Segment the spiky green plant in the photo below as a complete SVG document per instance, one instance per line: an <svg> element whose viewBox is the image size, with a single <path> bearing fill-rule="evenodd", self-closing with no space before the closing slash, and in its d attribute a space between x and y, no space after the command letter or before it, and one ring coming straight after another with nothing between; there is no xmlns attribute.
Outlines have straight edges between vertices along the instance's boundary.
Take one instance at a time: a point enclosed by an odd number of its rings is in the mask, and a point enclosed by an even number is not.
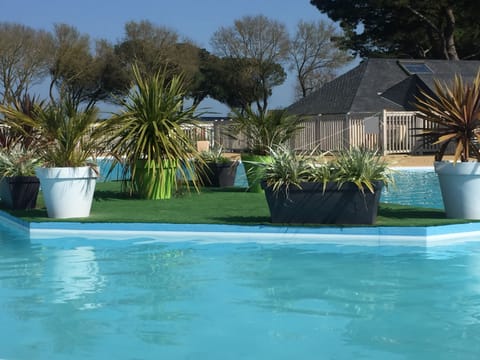
<svg viewBox="0 0 480 360"><path fill-rule="evenodd" d="M334 175L332 180L338 184L339 188L345 183L349 182L353 183L363 192L367 189L374 193L374 181L381 181L387 184L393 182L392 173L386 160L375 151L362 148L352 148L338 152L332 161L332 166Z"/></svg>
<svg viewBox="0 0 480 360"><path fill-rule="evenodd" d="M5 126L0 126L0 144L1 148L11 150L16 149L28 151L30 148L34 148L38 145L36 143L38 139L37 132L38 130L24 124L21 129L15 127ZM36 107L44 108L45 103L36 96L31 96L28 93L11 104L11 108L20 112L27 116L31 116Z"/></svg>
<svg viewBox="0 0 480 360"><path fill-rule="evenodd" d="M333 179L332 169L326 158L326 154L321 154L315 157L310 153L299 153L284 145L279 145L269 149L271 157L271 162L258 164L261 170L259 173L260 178L257 181L265 181L267 186L272 187L274 191L278 191L283 188L287 191L291 186L301 188L301 184L305 182L322 182L325 188L327 183Z"/></svg>
<svg viewBox="0 0 480 360"><path fill-rule="evenodd" d="M8 150L4 149L6 150L0 151L0 178L4 177L25 176L35 176L35 168L40 165L40 161L36 156L33 151L15 150Z"/></svg>
<svg viewBox="0 0 480 360"><path fill-rule="evenodd" d="M315 157L310 154L298 153L284 146L278 146L269 150L272 158L271 162L260 165L262 169L261 175L267 186L272 187L274 191L285 190L292 186L300 188L302 183L309 182L322 182L324 190L329 182L336 183L339 189L347 182L353 182L363 193L366 189L374 193L374 181L381 181L388 184L393 182L392 173L385 159L380 156L376 152L364 149L355 148L341 151L328 160L325 153Z"/></svg>
<svg viewBox="0 0 480 360"><path fill-rule="evenodd" d="M194 166L190 159L199 157L198 151L182 127L186 124L194 124L196 106L185 106L186 88L184 77L180 75L169 76L166 69L151 75L143 75L135 64L132 69L134 79L131 91L121 104L122 108L120 112L112 116L106 123L109 135L106 140L111 144L111 152L117 160L113 165L117 162L125 161L127 165L125 169L130 172L130 189L138 190L136 180L141 172L146 172L151 179L161 179L169 173L161 164L174 164L185 184L189 184L189 176L194 170ZM156 198L155 194L159 191L158 187L166 182L157 181L148 184L143 195L148 198ZM143 170L138 167L138 160L146 160Z"/></svg>
<svg viewBox="0 0 480 360"><path fill-rule="evenodd" d="M307 180L309 176L311 168L307 159L305 156L297 154L295 151L290 149L285 146L280 145L269 149L269 152L272 158L271 162L262 164L262 171L259 173L268 186L272 187L274 191L278 191L280 188L293 186L299 188L301 187L301 183Z"/></svg>
<svg viewBox="0 0 480 360"><path fill-rule="evenodd" d="M200 158L206 163L210 163L223 164L231 162L231 159L225 156L224 153L223 147L219 146L217 146L205 151L201 151L200 154Z"/></svg>
<svg viewBox="0 0 480 360"><path fill-rule="evenodd" d="M440 145L439 150L434 160L441 161L447 148L451 143L455 143L454 161L468 161L469 158L474 158L480 161L480 149L478 145L480 138L479 130L480 122L480 70L475 77L472 83L465 84L460 75L456 75L451 86L444 82L435 81L435 90L433 96L425 91L421 91L421 96L417 98L417 110L420 112L418 116L433 125L431 129L422 129L421 135L427 143Z"/></svg>
<svg viewBox="0 0 480 360"><path fill-rule="evenodd" d="M237 139L240 134L247 139L248 145L248 151L257 155L264 155L268 154L269 150L277 145L284 144L299 130L303 127L296 116L289 115L286 110L273 110L265 112L255 111L250 107L242 110L232 110L232 123L228 132L229 135Z"/></svg>
<svg viewBox="0 0 480 360"><path fill-rule="evenodd" d="M35 131L35 151L39 158L45 166L54 167L73 167L91 165L99 152L102 152L100 127L96 126L98 118L98 110L94 108L80 110L69 101L64 98L44 106L37 103L29 114L10 106L0 106L0 111L4 116L4 123L16 131L24 132L26 136L31 135L30 131Z"/></svg>

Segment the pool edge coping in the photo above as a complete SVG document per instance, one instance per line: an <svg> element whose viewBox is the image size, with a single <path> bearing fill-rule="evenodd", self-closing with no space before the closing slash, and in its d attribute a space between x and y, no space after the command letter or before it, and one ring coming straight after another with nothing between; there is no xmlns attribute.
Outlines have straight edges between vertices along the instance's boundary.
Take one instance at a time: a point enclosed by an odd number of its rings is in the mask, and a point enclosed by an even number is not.
<svg viewBox="0 0 480 360"><path fill-rule="evenodd" d="M168 241L241 242L286 243L323 243L367 245L380 246L384 245L425 246L446 245L480 239L480 222L426 226L413 226L409 227L383 226L312 227L253 225L196 224L150 223L111 223L67 222L27 222L0 210L0 220L25 232L32 239L56 238L70 236L93 236L111 240L119 240L133 238L149 238L168 237ZM220 237L220 239L211 240Z"/></svg>

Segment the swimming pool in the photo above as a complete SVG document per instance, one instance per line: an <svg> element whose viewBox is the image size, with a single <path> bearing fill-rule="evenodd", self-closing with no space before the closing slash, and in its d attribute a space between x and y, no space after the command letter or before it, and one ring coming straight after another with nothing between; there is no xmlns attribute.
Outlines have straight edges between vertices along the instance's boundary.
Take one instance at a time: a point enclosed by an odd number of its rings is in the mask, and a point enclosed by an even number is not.
<svg viewBox="0 0 480 360"><path fill-rule="evenodd" d="M453 359L477 359L480 352L480 242L434 247L357 246L318 244L213 243L184 241L171 243L146 237L119 241L95 238L72 237L49 239L28 239L22 232L1 227L0 232L0 359L293 359ZM397 180L397 190L401 188L403 180ZM421 182L413 181L416 190Z"/></svg>
<svg viewBox="0 0 480 360"><path fill-rule="evenodd" d="M477 359L480 349L480 244L472 243L453 247L415 248L314 245L204 244L187 242L168 245L143 239L119 241L72 238L30 241L11 231L2 231L0 244L0 359L293 359L350 359L357 358L380 359Z"/></svg>

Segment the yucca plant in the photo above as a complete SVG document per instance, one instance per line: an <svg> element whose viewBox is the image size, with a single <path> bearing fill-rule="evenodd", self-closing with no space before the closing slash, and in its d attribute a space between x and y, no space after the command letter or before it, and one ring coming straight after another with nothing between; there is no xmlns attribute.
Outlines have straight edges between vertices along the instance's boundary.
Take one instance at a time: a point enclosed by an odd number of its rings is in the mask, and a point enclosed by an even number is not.
<svg viewBox="0 0 480 360"><path fill-rule="evenodd" d="M252 192L260 192L261 188L258 181L259 177L259 170L258 163L270 162L269 151L276 146L286 144L294 135L302 127L297 117L289 114L286 110L254 111L250 106L245 109L231 111L232 122L227 133L232 137L238 139L240 136L247 141L247 149L241 155L245 169L249 186L248 190Z"/></svg>
<svg viewBox="0 0 480 360"><path fill-rule="evenodd" d="M28 114L12 106L0 106L0 111L4 116L4 123L16 131L23 132L26 137L34 133L35 139L35 152L45 167L74 167L90 165L94 165L94 160L98 153L102 151L100 139L100 128L96 127L98 119L98 112L96 108L91 108L84 110L80 110L69 101L64 98L46 105L36 104Z"/></svg>
<svg viewBox="0 0 480 360"><path fill-rule="evenodd" d="M267 155L270 149L280 144L284 144L296 134L302 127L297 117L289 114L286 110L272 110L265 112L254 111L251 107L247 108L242 110L235 109L231 111L232 123L228 131L229 136L237 138L241 135L247 140L248 147L247 152L257 155Z"/></svg>
<svg viewBox="0 0 480 360"><path fill-rule="evenodd" d="M480 162L480 149L478 143L480 136L478 131L480 124L480 70L472 82L466 84L460 75L456 75L451 86L446 83L435 80L435 90L433 96L425 91L421 91L421 96L417 98L417 110L420 112L418 116L434 126L430 129L422 129L420 136L424 138L427 143L440 145L439 150L435 157L435 161L441 161L448 146L453 142L455 147L454 156L454 162L459 160L463 162L468 161L469 158L474 158Z"/></svg>
<svg viewBox="0 0 480 360"><path fill-rule="evenodd" d="M27 151L31 148L37 147L36 140L38 141L37 130L27 125L23 125L19 127L0 126L0 147L9 151L14 149L22 151ZM15 110L27 116L31 116L36 107L43 107L45 103L37 98L36 96L31 96L26 94L12 103L10 109Z"/></svg>
<svg viewBox="0 0 480 360"><path fill-rule="evenodd" d="M111 145L111 151L116 159L113 166L119 162L126 163L125 169L130 175L128 181L131 191L136 192L141 196L150 199L163 199L170 198L176 185L176 171L189 187L190 174L195 170L191 159L199 157L198 152L182 126L186 124L194 124L196 106L185 106L186 89L184 75L171 75L165 69L152 75L143 75L137 66L133 65L132 70L134 79L131 90L125 99L121 102L122 110L107 121L109 135L107 140Z"/></svg>

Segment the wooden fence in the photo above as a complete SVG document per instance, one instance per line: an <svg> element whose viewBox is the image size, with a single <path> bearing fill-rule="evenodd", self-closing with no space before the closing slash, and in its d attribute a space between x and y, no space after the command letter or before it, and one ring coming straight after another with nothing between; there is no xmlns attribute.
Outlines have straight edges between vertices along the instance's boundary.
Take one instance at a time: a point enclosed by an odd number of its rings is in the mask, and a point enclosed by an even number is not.
<svg viewBox="0 0 480 360"><path fill-rule="evenodd" d="M301 122L301 129L289 143L292 148L301 151L334 151L350 147L363 147L380 151L384 154L417 154L430 153L436 150L436 146L426 146L418 135L421 129L427 126L422 119L416 116L416 112L392 112L385 111L378 113L362 113L315 116ZM222 146L225 150L239 152L248 147L248 139L244 138L234 139L226 134L226 130L230 123L228 119L218 121L202 122L200 126L189 128L193 140L208 140L212 144Z"/></svg>

